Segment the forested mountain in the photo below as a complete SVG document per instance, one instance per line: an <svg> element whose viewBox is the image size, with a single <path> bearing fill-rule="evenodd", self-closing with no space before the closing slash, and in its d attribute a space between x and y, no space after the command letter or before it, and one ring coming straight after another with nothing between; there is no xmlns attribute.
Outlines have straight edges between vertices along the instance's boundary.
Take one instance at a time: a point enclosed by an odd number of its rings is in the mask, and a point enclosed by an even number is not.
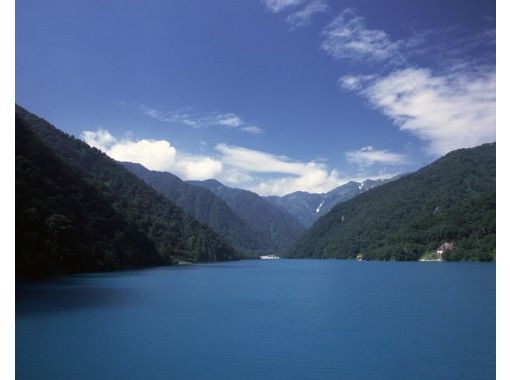
<svg viewBox="0 0 510 380"><path fill-rule="evenodd" d="M270 196L264 198L280 206L297 219L306 227L310 227L320 216L324 215L337 204L352 198L366 191L398 178L401 176L396 176L388 179L372 180L369 179L361 182L351 181L332 190L326 193L311 193L300 191L288 194L284 196Z"/></svg>
<svg viewBox="0 0 510 380"><path fill-rule="evenodd" d="M60 131L42 119L16 105L17 125L26 126L47 148L48 157L53 157L55 169L40 162L46 153L30 155L30 143L19 143L19 158L17 153L16 190L21 196L17 198L17 222L24 226L29 234L33 207L41 219L56 214L57 220L44 220L47 228L61 230L60 225L74 228L77 235L81 233L82 223L76 224L78 214L91 219L90 234L81 236L84 244L91 244L95 253L101 252L102 242L109 239L96 234L109 219L103 214L93 215L87 215L89 207L86 201L81 210L69 210L84 198L94 198L106 205L105 211L120 218L118 223L111 219L115 226L108 236L115 236L123 230L127 237L119 237L117 254L122 247L129 246L131 258L125 263L112 258L111 266L126 266L151 265L155 263L167 264L182 260L198 261L231 259L239 257L233 248L218 237L214 232L191 217L107 155ZM64 252L70 255L75 255L74 247L81 242L66 242L58 239L55 234L57 256ZM71 272L87 270L102 270L101 266L80 264L79 267L65 266L59 272ZM22 251L23 245L17 245L17 256L37 255L37 243L31 251ZM56 174L50 170L74 173L62 176L65 183L56 182ZM140 247L148 247L147 257L135 257ZM21 139L29 139L31 134L19 132ZM156 259L149 253L152 248L158 253ZM129 235L134 238L133 247L129 244ZM36 180L48 185L37 192L41 184ZM40 174L31 178L31 169ZM56 203L53 199L58 199L59 208L55 208ZM82 255L87 261L87 252L83 251ZM36 205L42 203L41 209ZM70 183L65 182L70 177Z"/></svg>
<svg viewBox="0 0 510 380"><path fill-rule="evenodd" d="M137 163L122 162L122 164L131 172L158 191L199 221L207 225L226 241L230 243L237 249L252 255L274 251L278 247L270 240L251 228L236 214L230 209L226 202L208 189L193 185L168 172L152 171Z"/></svg>
<svg viewBox="0 0 510 380"><path fill-rule="evenodd" d="M280 250L286 248L295 241L305 228L302 224L288 213L282 208L268 201L262 197L250 191L228 187L213 179L202 181L187 181L191 184L208 189L225 201L230 208L234 212L252 229L256 231L266 240L269 240L274 243L275 249Z"/></svg>
<svg viewBox="0 0 510 380"><path fill-rule="evenodd" d="M453 242L454 249L444 252L443 258L450 260L491 260L495 258L496 226L495 214L496 174L496 144L492 143L469 149L456 150L414 173L361 194L354 198L336 205L330 212L319 219L288 251L289 257L332 258L354 258L392 260L415 260L445 242Z"/></svg>
<svg viewBox="0 0 510 380"><path fill-rule="evenodd" d="M161 257L157 254L154 244L134 226L127 223L98 192L52 153L25 125L23 121L16 119L16 234L16 275L33 277L66 273L120 269L130 267L163 264Z"/></svg>

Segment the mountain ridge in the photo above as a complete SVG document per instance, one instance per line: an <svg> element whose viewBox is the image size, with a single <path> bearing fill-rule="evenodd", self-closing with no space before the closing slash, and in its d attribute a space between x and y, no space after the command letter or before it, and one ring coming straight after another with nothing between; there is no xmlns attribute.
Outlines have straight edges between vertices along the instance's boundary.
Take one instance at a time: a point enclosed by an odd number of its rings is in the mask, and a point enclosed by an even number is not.
<svg viewBox="0 0 510 380"><path fill-rule="evenodd" d="M325 193L311 193L303 191L298 191L282 196L265 196L266 199L284 208L304 225L309 228L320 216L324 215L337 204L350 199L364 192L372 189L376 187L395 180L407 174L400 174L389 178L376 180L368 179L360 182L350 181L331 190Z"/></svg>
<svg viewBox="0 0 510 380"><path fill-rule="evenodd" d="M275 251L282 251L295 241L306 229L300 222L280 206L273 204L257 194L248 190L233 188L229 187L214 179L210 179L202 181L187 181L188 183L208 189L216 195L224 200L230 208L233 211L249 226L260 234L266 239L273 242Z"/></svg>
<svg viewBox="0 0 510 380"><path fill-rule="evenodd" d="M496 170L496 142L472 148L462 149L451 152L414 173L371 190L338 204L328 213L320 218L287 252L289 257L334 258L360 258L370 260L416 260L428 252L434 252L438 246L451 241L455 248L445 252L443 258L447 260L495 260L496 224L495 218Z"/></svg>
<svg viewBox="0 0 510 380"><path fill-rule="evenodd" d="M210 261L235 259L239 257L237 252L205 225L200 223L180 209L172 202L139 179L122 166L102 152L59 130L46 121L29 112L16 104L16 116L54 155L98 192L126 222L145 234L154 245L163 264L172 264L180 260L193 261Z"/></svg>
<svg viewBox="0 0 510 380"><path fill-rule="evenodd" d="M181 179L172 173L150 170L137 163L121 162L122 165L157 191L172 201L190 215L211 228L221 237L232 244L235 248L244 252L249 255L256 255L273 251L275 248L271 242L249 227L238 215L233 212L225 201L206 188L194 185Z"/></svg>

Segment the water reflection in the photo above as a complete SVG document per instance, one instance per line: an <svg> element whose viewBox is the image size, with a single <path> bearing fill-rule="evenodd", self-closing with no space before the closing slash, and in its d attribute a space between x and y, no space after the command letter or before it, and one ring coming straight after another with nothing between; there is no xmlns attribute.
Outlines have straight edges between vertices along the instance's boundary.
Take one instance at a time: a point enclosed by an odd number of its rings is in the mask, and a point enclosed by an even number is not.
<svg viewBox="0 0 510 380"><path fill-rule="evenodd" d="M142 298L141 292L133 288L128 287L101 285L92 285L84 278L75 277L41 281L16 281L16 314L21 316L30 314L51 313L74 310L82 308L105 307L118 307L127 304L140 302Z"/></svg>

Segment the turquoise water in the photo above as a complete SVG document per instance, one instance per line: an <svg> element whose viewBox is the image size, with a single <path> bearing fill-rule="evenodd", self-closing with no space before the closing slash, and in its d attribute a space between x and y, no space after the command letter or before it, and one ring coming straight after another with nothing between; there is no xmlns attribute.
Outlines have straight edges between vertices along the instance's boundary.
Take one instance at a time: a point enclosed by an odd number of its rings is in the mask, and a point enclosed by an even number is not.
<svg viewBox="0 0 510 380"><path fill-rule="evenodd" d="M16 373L18 379L381 379L495 379L495 265L480 263L415 263L294 260L274 261L246 261L144 270L118 273L83 275L42 282L18 282L16 298Z"/></svg>

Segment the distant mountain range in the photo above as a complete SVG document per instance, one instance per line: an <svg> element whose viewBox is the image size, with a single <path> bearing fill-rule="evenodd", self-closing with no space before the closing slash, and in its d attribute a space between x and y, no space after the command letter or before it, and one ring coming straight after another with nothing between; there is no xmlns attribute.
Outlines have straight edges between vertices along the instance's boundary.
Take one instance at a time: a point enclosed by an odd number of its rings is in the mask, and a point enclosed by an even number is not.
<svg viewBox="0 0 510 380"><path fill-rule="evenodd" d="M289 257L324 258L351 258L387 260L416 260L428 252L435 252L440 245L454 247L443 254L445 260L494 260L496 251L496 144L492 143L469 149L462 149L454 151L416 172L361 194L347 201L339 203L317 221L288 251Z"/></svg>
<svg viewBox="0 0 510 380"><path fill-rule="evenodd" d="M162 194L200 222L207 225L237 249L249 255L275 251L280 248L278 241L268 234L260 232L249 218L243 218L244 214L238 215L235 208L231 209L225 200L206 188L186 182L171 173L165 172L152 171L139 164L123 162L122 165L157 191ZM303 231L304 227L300 226L296 231L288 230L294 239ZM274 215L273 219L266 220L265 224L278 223L280 222L272 220L277 219L279 215ZM290 224L297 224L294 220Z"/></svg>
<svg viewBox="0 0 510 380"><path fill-rule="evenodd" d="M309 228L320 216L324 215L328 212L337 204L350 199L364 192L386 183L402 177L401 175L386 179L372 180L370 179L360 182L351 181L332 190L326 193L311 193L299 191L283 196L267 196L266 199L275 204L280 206L302 223L302 224Z"/></svg>
<svg viewBox="0 0 510 380"><path fill-rule="evenodd" d="M187 181L191 184L209 190L226 202L231 209L253 230L266 241L271 241L275 250L279 251L286 248L296 240L306 229L301 223L283 208L270 202L257 194L250 191L227 187L216 180L210 180L201 181Z"/></svg>

